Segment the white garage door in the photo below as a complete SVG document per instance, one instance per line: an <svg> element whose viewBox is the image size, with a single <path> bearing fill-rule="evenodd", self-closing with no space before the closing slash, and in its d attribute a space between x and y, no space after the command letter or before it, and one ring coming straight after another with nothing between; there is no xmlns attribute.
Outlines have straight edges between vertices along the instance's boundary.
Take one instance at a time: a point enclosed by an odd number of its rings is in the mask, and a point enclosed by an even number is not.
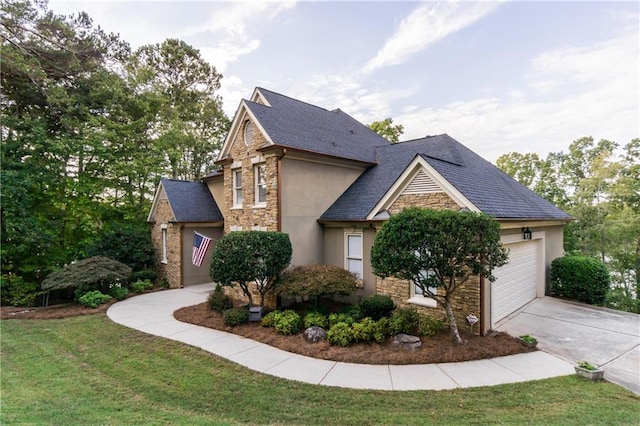
<svg viewBox="0 0 640 426"><path fill-rule="evenodd" d="M509 250L509 263L495 270L493 275L497 278L492 284L491 308L492 327L500 320L532 300L536 297L536 286L538 279L537 241L526 241L505 245Z"/></svg>

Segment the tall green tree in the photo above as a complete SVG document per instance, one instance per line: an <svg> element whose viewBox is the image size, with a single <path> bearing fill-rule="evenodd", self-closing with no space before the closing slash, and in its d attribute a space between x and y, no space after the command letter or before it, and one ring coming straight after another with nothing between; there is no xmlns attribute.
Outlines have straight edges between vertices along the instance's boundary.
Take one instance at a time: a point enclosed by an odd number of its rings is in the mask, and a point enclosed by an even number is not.
<svg viewBox="0 0 640 426"><path fill-rule="evenodd" d="M383 120L379 121L375 121L368 125L369 128L392 143L398 143L401 135L404 133L404 126L400 124L393 125L393 118L388 117Z"/></svg>
<svg viewBox="0 0 640 426"><path fill-rule="evenodd" d="M163 152L171 177L189 180L198 180L212 170L215 158L230 124L229 120L222 110L222 101L217 92L220 87L221 74L201 57L200 52L184 42L176 39L168 39L162 43L143 46L135 52L128 63L127 69L131 79L139 92L151 95L159 103L157 112L153 120L152 133Z"/></svg>
<svg viewBox="0 0 640 426"><path fill-rule="evenodd" d="M414 283L422 289L424 295L434 299L444 308L449 322L451 334L455 342L459 344L463 343L458 330L452 306L453 297L457 290L468 281L469 277L479 275L492 280L491 270L507 263L508 254L500 242L500 226L495 220L486 215L472 212L455 212L447 210L435 210L416 208L409 208L391 217L382 227L376 236L371 252L371 263L375 274L382 277L391 276ZM431 288L438 289L434 293Z"/></svg>

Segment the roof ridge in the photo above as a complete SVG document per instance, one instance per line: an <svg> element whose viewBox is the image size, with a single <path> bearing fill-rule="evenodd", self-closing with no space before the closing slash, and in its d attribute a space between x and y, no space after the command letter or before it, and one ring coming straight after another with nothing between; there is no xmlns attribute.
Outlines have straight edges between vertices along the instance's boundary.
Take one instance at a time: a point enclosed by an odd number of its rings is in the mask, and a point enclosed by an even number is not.
<svg viewBox="0 0 640 426"><path fill-rule="evenodd" d="M334 112L337 110L329 110L325 108L315 105L309 102L296 99L290 96L286 95L258 86L255 88L262 91L270 92L268 93L272 94L285 98L289 100L294 101L297 103L304 104L311 107L321 110L325 112ZM339 108L336 109L339 110Z"/></svg>

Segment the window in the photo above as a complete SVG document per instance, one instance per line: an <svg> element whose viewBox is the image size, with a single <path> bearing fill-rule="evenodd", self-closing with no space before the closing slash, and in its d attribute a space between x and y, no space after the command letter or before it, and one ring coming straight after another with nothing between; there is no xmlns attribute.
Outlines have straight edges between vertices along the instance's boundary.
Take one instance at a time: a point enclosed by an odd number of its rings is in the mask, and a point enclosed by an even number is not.
<svg viewBox="0 0 640 426"><path fill-rule="evenodd" d="M243 141L246 146L250 146L253 137L254 131L254 126L252 122L248 120L247 120L244 125L243 137Z"/></svg>
<svg viewBox="0 0 640 426"><path fill-rule="evenodd" d="M345 269L356 274L360 280L363 278L363 259L362 255L363 251L362 244L362 233L349 233L345 235Z"/></svg>
<svg viewBox="0 0 640 426"><path fill-rule="evenodd" d="M409 303L430 307L437 307L437 302L427 294L423 294L422 288L414 282L410 282L411 289ZM424 270L419 273L424 278L435 275L432 270L426 271ZM433 294L437 294L437 287L428 287L428 291Z"/></svg>
<svg viewBox="0 0 640 426"><path fill-rule="evenodd" d="M241 170L233 170L233 207L242 207L243 198L242 193L242 174Z"/></svg>
<svg viewBox="0 0 640 426"><path fill-rule="evenodd" d="M255 205L260 206L266 205L266 196L267 192L266 177L266 165L263 163L254 166L255 192Z"/></svg>
<svg viewBox="0 0 640 426"><path fill-rule="evenodd" d="M167 233L168 225L166 224L162 224L161 226L162 240L162 255L161 262L162 264L166 264L168 263L167 254Z"/></svg>

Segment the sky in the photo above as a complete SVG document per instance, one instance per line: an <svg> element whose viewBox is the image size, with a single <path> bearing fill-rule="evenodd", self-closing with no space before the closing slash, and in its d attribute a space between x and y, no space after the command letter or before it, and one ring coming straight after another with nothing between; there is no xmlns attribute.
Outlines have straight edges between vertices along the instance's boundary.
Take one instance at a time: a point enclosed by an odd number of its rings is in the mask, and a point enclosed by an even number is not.
<svg viewBox="0 0 640 426"><path fill-rule="evenodd" d="M203 57L223 75L220 92L226 114L232 118L241 100L250 98L256 85L330 110L339 108L365 124L388 117L405 127L401 140L446 133L492 162L507 152L546 154L568 149L571 142L584 136L615 141L623 145L640 135L640 3L633 1L614 2L580 1L501 1L437 1L415 2L379 1L161 1L85 1L49 0L49 8L59 15L84 11L105 31L117 33L134 48L176 37L199 49Z"/></svg>

